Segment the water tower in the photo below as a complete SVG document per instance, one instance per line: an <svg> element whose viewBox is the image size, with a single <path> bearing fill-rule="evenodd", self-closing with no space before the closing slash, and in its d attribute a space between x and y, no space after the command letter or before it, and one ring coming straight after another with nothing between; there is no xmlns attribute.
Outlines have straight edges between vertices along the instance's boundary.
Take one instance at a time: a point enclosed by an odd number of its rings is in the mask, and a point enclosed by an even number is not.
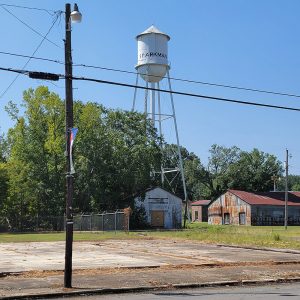
<svg viewBox="0 0 300 300"><path fill-rule="evenodd" d="M168 35L162 32L152 25L148 29L136 36L136 38L138 45L138 62L135 68L137 69L136 86L138 83L139 75L145 82L145 86L144 109L145 113L151 120L156 127L158 123L158 129L161 137L163 136L162 129L162 122L168 119L173 119L176 138L178 160L180 165L167 168L162 165L160 171L155 173L160 173L162 183L164 186L165 174L174 172L175 176L180 172L183 185L185 200L187 204L187 196L185 180L183 169L183 165L180 147L178 131L173 97L169 72L170 67L168 60L168 42L170 38ZM160 83L163 79L167 79L171 104L171 113L163 113L161 104L160 87ZM132 110L135 110L137 94L137 89L135 89ZM149 92L150 90L150 99L148 100Z"/></svg>

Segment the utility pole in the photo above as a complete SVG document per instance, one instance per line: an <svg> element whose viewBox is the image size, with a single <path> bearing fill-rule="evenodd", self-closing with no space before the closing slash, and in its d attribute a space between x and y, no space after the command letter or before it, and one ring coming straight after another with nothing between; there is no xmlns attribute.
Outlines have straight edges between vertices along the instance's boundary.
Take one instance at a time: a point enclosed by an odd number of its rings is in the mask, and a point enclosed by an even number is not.
<svg viewBox="0 0 300 300"><path fill-rule="evenodd" d="M287 230L288 220L288 173L289 163L288 161L289 157L288 153L288 149L286 149L286 153L285 170L285 203L285 209L284 222L285 230Z"/></svg>
<svg viewBox="0 0 300 300"><path fill-rule="evenodd" d="M65 225L66 231L65 256L64 285L65 288L72 288L72 257L73 235L73 207L72 209L73 201L73 172L71 172L71 131L73 127L73 99L72 76L72 65L71 30L71 22L77 23L81 22L82 16L78 9L77 3L74 5L74 9L71 14L70 4L68 2L65 7L65 38L64 42L65 56L65 122L66 128L65 132L66 144L66 149L65 153L66 159L66 221ZM59 80L59 75L45 72L29 72L29 77L35 79L53 80L55 81Z"/></svg>
<svg viewBox="0 0 300 300"><path fill-rule="evenodd" d="M65 10L65 100L65 111L66 133L66 234L65 257L64 288L72 288L72 261L73 227L73 213L72 209L73 195L73 175L70 174L71 169L70 160L70 138L71 128L73 128L73 100L72 77L72 64L71 41L71 25L70 21L71 11L70 4L67 2Z"/></svg>
<svg viewBox="0 0 300 300"><path fill-rule="evenodd" d="M65 78L65 107L66 137L66 233L65 256L64 286L66 288L72 288L72 259L73 237L73 207L72 209L73 201L73 182L74 178L71 171L71 145L70 141L71 137L71 131L73 127L73 99L72 76L72 59L71 36L71 22L79 23L81 20L81 13L79 12L77 4L74 5L74 9L72 13L71 12L70 4L68 2L65 7Z"/></svg>

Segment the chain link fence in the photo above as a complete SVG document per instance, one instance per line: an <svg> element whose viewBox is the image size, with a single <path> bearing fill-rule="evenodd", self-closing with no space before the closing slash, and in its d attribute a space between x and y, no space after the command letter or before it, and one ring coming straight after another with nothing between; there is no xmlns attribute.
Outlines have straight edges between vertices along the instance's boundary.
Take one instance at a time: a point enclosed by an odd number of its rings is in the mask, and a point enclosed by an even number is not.
<svg viewBox="0 0 300 300"><path fill-rule="evenodd" d="M73 228L74 231L129 231L129 222L130 214L123 210L118 210L113 212L105 212L98 214L86 214L74 215L73 218L74 223ZM65 216L36 216L34 217L20 218L11 223L7 218L0 219L0 232L29 232L52 231L65 231Z"/></svg>
<svg viewBox="0 0 300 300"><path fill-rule="evenodd" d="M99 214L89 214L75 215L73 218L74 223L73 227L75 231L118 231L122 230L129 231L129 216L122 211L116 211L114 212L107 212Z"/></svg>
<svg viewBox="0 0 300 300"><path fill-rule="evenodd" d="M251 220L251 225L258 226L284 226L284 217L252 217ZM288 217L288 222L287 222L289 226L299 226L300 224L300 216L298 217Z"/></svg>

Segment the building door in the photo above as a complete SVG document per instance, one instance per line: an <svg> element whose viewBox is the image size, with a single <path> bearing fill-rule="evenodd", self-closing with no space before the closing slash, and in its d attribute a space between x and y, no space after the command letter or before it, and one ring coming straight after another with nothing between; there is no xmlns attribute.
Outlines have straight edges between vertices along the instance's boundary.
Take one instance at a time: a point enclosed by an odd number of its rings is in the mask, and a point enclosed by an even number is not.
<svg viewBox="0 0 300 300"><path fill-rule="evenodd" d="M239 224L241 225L245 225L246 223L246 217L245 212L241 212L240 214L239 212Z"/></svg>
<svg viewBox="0 0 300 300"><path fill-rule="evenodd" d="M198 221L199 219L198 211L196 210L195 212L194 221Z"/></svg>
<svg viewBox="0 0 300 300"><path fill-rule="evenodd" d="M224 213L224 223L225 225L229 225L230 223L230 214L228 213Z"/></svg>
<svg viewBox="0 0 300 300"><path fill-rule="evenodd" d="M157 227L164 228L164 211L160 210L161 211L155 210L157 211L151 211L151 226L153 227Z"/></svg>

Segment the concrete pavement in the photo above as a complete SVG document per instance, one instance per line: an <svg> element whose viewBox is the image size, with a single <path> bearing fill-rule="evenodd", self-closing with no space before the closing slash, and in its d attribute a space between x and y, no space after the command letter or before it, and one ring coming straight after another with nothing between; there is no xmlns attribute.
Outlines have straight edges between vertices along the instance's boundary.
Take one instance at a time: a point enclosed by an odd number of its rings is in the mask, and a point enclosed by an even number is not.
<svg viewBox="0 0 300 300"><path fill-rule="evenodd" d="M144 267L178 265L200 265L230 263L243 263L248 262L255 263L272 261L277 262L300 261L300 252L295 251L292 253L269 251L212 245L208 245L194 241L168 240L154 239L152 240L147 239L143 240L112 240L97 242L75 242L73 249L73 269L94 269L106 267ZM0 273L32 271L37 270L63 270L64 266L64 242L43 242L41 243L34 242L30 243L0 243Z"/></svg>
<svg viewBox="0 0 300 300"><path fill-rule="evenodd" d="M28 243L0 244L0 271L2 275L0 279L0 298L15 297L30 295L53 294L62 295L66 292L83 293L125 291L140 289L151 289L183 286L196 286L209 285L213 283L235 284L256 281L268 281L300 279L300 253L291 251L292 253L257 250L203 244L198 242L173 240L146 240L113 240L97 242L75 242L73 256L73 289L67 290L63 289L64 242L46 243Z"/></svg>

